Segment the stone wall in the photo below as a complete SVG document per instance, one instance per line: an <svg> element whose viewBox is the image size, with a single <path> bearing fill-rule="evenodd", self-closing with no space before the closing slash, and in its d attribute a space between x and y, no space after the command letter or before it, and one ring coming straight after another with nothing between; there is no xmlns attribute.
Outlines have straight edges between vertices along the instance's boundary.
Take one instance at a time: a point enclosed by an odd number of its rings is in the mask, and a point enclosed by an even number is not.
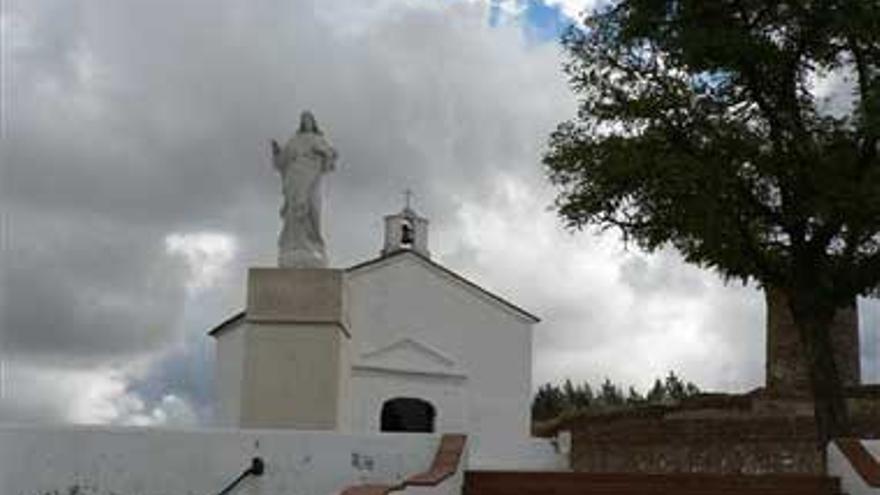
<svg viewBox="0 0 880 495"><path fill-rule="evenodd" d="M797 473L820 474L823 468L823 455L817 448L815 423L811 414L813 404L802 400L784 400L758 393L738 396L706 396L674 406L657 406L634 410L579 417L564 422L557 428L572 432L571 464L574 471L593 472L690 473ZM862 438L880 438L880 391L863 388L862 396L849 400L856 436Z"/></svg>
<svg viewBox="0 0 880 495"><path fill-rule="evenodd" d="M814 422L806 418L668 418L656 417L630 417L607 421L594 421L572 430L572 466L575 471L664 473L687 472L762 474L767 473L820 473L822 466L822 459L816 447Z"/></svg>

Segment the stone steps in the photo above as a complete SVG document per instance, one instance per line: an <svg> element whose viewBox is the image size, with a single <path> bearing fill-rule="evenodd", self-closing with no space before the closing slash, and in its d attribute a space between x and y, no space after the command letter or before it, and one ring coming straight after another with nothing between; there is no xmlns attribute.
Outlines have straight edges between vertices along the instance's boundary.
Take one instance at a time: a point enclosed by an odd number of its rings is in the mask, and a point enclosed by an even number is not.
<svg viewBox="0 0 880 495"><path fill-rule="evenodd" d="M703 474L652 474L540 472L468 471L465 476L464 495L841 495L839 479L810 475L725 475Z"/></svg>

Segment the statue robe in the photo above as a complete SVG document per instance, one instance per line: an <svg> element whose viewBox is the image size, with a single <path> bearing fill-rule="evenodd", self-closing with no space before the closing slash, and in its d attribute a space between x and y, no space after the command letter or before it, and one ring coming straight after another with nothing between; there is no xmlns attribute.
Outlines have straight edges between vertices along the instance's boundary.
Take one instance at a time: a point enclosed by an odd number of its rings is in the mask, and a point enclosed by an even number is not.
<svg viewBox="0 0 880 495"><path fill-rule="evenodd" d="M337 154L323 135L312 132L299 132L291 137L275 158L275 167L282 176L284 200L280 213L283 220L283 225L279 240L279 266L284 267L311 268L325 268L327 263L324 243L321 230L321 188L322 178L325 173L334 170Z"/></svg>

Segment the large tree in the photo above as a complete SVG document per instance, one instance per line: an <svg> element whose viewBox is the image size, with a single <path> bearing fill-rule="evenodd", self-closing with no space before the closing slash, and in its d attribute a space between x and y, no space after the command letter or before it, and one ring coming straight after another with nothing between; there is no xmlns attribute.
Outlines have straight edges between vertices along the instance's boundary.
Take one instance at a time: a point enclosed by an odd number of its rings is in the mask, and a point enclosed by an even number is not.
<svg viewBox="0 0 880 495"><path fill-rule="evenodd" d="M686 261L717 270L724 278L751 281L785 291L809 366L820 442L848 433L848 416L828 332L837 309L851 305L857 296L875 293L880 285L880 161L878 155L880 128L880 3L875 0L621 0L591 14L562 38L569 58L565 68L579 99L578 117L557 126L544 159L551 181L559 187L558 211L571 227L619 228L625 239L650 251L669 244L681 252Z"/></svg>

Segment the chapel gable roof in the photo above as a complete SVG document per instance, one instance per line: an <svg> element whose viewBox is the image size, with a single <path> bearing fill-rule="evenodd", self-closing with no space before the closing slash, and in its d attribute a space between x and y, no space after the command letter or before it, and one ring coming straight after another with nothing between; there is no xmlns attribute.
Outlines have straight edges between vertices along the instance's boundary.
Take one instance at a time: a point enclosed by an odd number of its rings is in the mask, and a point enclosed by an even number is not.
<svg viewBox="0 0 880 495"><path fill-rule="evenodd" d="M490 303L511 312L517 316L533 323L539 322L540 318L524 309L501 297L483 288L459 274L433 261L429 258L414 251L405 249L401 250L366 261L346 269L346 273L354 273L398 262L404 259L414 259L421 265L473 293Z"/></svg>
<svg viewBox="0 0 880 495"><path fill-rule="evenodd" d="M215 337L224 331L232 328L244 321L246 315L245 311L241 311L231 316L216 326L208 332L209 336Z"/></svg>
<svg viewBox="0 0 880 495"><path fill-rule="evenodd" d="M451 270L414 251L404 249L360 263L346 269L346 273L358 273L383 266L398 262L404 259L414 259L422 266L434 272L460 286L488 302L532 323L540 322L540 318L522 308L491 292ZM245 318L245 312L241 311L228 318L209 331L208 335L215 337L221 333L240 324Z"/></svg>

